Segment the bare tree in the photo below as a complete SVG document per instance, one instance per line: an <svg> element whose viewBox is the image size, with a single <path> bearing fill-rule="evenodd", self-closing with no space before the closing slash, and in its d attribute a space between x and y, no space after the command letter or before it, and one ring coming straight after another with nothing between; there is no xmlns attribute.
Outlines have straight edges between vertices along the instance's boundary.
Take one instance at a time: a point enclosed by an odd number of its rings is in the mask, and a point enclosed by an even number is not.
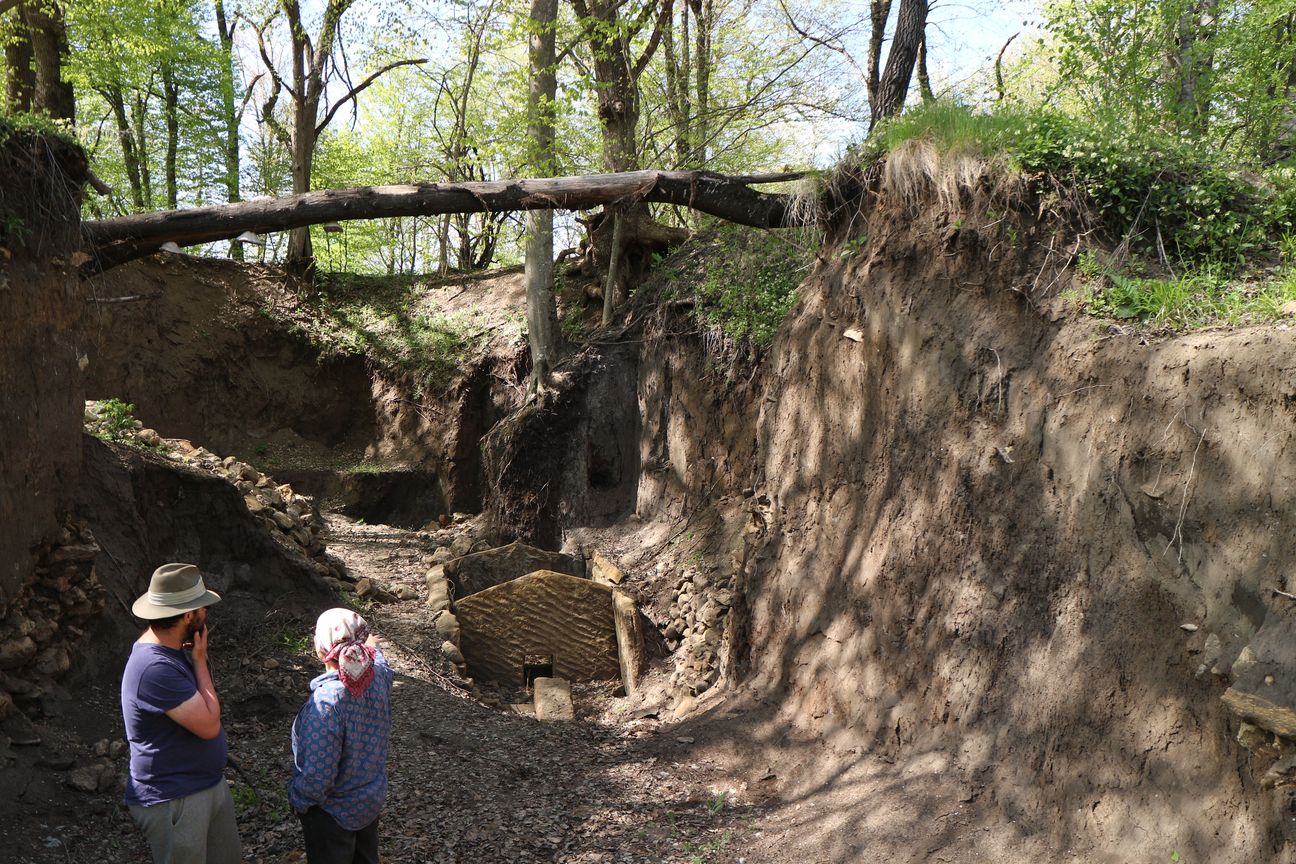
<svg viewBox="0 0 1296 864"><path fill-rule="evenodd" d="M269 124L276 137L289 150L293 193L299 194L309 191L316 145L319 137L340 108L353 100L383 74L401 66L426 63L426 59L407 59L386 64L351 88L320 117L327 86L334 68L333 53L338 44L340 22L355 0L327 0L319 30L313 39L306 31L299 0L281 0L280 10L285 17L290 41L291 84L285 82L266 49L264 26L257 29L258 41L267 73L272 77L272 88L263 110L263 122ZM309 230L302 228L291 232L285 262L294 269L308 270L313 260ZM289 128L285 129L275 116L274 108L282 90L288 90L291 108Z"/></svg>

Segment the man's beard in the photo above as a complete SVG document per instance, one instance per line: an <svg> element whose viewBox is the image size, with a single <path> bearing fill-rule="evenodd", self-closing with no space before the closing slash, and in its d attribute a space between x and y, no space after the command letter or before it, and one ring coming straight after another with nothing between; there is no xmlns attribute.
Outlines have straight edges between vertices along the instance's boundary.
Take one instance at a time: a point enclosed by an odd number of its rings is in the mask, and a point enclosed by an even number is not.
<svg viewBox="0 0 1296 864"><path fill-rule="evenodd" d="M186 636L183 641L187 643L192 643L195 634L200 631L205 627L205 617L203 618L198 618L186 625Z"/></svg>

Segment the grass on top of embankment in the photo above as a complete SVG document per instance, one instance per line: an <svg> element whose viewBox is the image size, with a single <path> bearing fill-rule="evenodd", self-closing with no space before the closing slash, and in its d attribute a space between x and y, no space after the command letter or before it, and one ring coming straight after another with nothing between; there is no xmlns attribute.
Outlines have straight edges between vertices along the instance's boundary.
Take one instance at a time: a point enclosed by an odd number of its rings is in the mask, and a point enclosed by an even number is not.
<svg viewBox="0 0 1296 864"><path fill-rule="evenodd" d="M1091 214L1095 249L1104 246L1117 250L1101 266L1093 256L1083 277L1085 309L1093 315L1123 318L1173 330L1274 319L1292 315L1296 289L1296 169L1289 165L1253 166L1239 164L1236 157L1148 129L1112 128L1043 109L1005 108L986 113L948 100L921 105L879 127L860 150L857 159L973 160L1019 178L1039 197L1067 194ZM910 170L931 173L933 169L921 164Z"/></svg>

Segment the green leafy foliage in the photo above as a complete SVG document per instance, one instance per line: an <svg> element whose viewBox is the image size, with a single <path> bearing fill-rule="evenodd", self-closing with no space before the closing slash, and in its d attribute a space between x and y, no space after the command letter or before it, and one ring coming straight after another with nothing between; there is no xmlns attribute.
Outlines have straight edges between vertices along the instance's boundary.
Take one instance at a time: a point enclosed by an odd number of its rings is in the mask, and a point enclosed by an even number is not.
<svg viewBox="0 0 1296 864"><path fill-rule="evenodd" d="M72 144L78 143L76 137L68 123L51 118L45 114L28 112L20 112L10 113L0 109L0 144L16 135L33 135L54 137Z"/></svg>
<svg viewBox="0 0 1296 864"><path fill-rule="evenodd" d="M96 433L97 437L118 443L135 444L136 419L132 416L136 405L115 398L98 402L98 414L100 421Z"/></svg>
<svg viewBox="0 0 1296 864"><path fill-rule="evenodd" d="M796 289L809 269L809 261L803 252L770 233L729 227L718 231L718 249L708 255L701 285L697 289L697 315L703 323L717 328L734 342L745 342L758 349L763 349L771 343L780 325L796 301Z"/></svg>
<svg viewBox="0 0 1296 864"><path fill-rule="evenodd" d="M872 142L881 152L891 152L911 138L928 138L944 152L970 152L1005 162L1006 169L1023 171L1040 181L1050 180L1081 193L1111 238L1127 242L1134 250L1165 255L1194 266L1208 262L1234 269L1255 255L1273 252L1280 237L1291 235L1296 214L1296 184L1292 170L1276 166L1263 174L1242 172L1225 156L1153 131L1125 126L1106 127L1077 120L1055 110L1014 108L988 112L944 100L917 108L879 130ZM1041 192L1052 184L1038 182Z"/></svg>

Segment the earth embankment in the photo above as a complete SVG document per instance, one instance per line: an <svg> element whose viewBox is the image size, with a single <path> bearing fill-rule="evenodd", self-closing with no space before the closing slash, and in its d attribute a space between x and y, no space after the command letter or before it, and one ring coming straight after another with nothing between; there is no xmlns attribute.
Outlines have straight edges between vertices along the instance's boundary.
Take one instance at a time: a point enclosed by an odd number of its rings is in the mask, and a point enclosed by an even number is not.
<svg viewBox="0 0 1296 864"><path fill-rule="evenodd" d="M724 646L727 684L755 695L752 711L722 720L740 758L761 774L796 733L815 743L790 785L825 809L784 841L819 860L852 861L865 849L909 849L915 821L883 823L870 831L839 831L865 803L831 796L837 778L865 754L902 766L932 758L986 813L980 827L1037 838L1046 848L1075 850L1085 860L1155 860L1172 853L1215 862L1292 860L1288 791L1261 789L1260 778L1288 744L1247 751L1235 740L1240 722L1220 702L1244 650L1262 627L1283 620L1296 553L1296 338L1285 324L1164 336L1089 318L1066 298L1076 241L1063 222L1040 218L1036 200L990 213L985 176L952 205L933 190L876 188L842 246L829 246L762 366L734 384L699 356L700 341L647 346L640 381L643 462L637 516L679 525L703 497L718 511L709 548L724 583L741 586ZM968 854L986 853L970 829L945 841Z"/></svg>

